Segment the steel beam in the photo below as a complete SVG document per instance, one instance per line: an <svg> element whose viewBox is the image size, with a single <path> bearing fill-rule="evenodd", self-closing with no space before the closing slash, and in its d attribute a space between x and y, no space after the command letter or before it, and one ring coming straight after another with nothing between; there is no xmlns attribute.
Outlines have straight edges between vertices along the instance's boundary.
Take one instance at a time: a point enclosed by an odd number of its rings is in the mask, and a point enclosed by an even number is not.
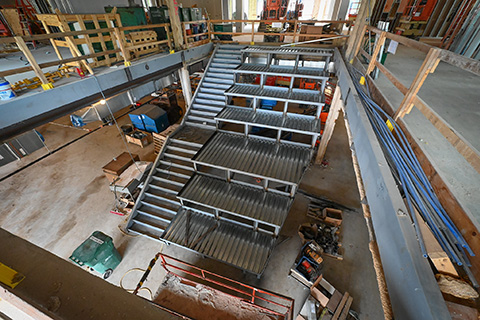
<svg viewBox="0 0 480 320"><path fill-rule="evenodd" d="M422 256L412 223L393 176L365 112L340 52L336 48L334 57L338 84L342 90L342 99L345 104L345 117L349 125L353 142L351 147L357 157L366 193L366 199L370 208L374 231L377 241L395 319L451 319L451 318L428 261Z"/></svg>
<svg viewBox="0 0 480 320"><path fill-rule="evenodd" d="M151 82L169 75L183 66L197 62L210 54L214 44L210 43L202 46L172 54L157 55L135 62L129 67L110 68L95 75L41 92L31 92L7 101L0 101L0 140L4 140L87 106L97 102L102 99L101 89L107 98L136 87Z"/></svg>

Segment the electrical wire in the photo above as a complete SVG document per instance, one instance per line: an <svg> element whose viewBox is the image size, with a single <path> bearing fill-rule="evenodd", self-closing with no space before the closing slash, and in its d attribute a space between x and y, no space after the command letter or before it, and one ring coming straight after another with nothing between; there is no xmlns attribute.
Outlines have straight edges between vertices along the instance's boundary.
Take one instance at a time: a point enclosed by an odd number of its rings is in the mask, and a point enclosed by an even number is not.
<svg viewBox="0 0 480 320"><path fill-rule="evenodd" d="M467 253L471 256L475 255L463 237L461 233L450 218L441 204L411 147L404 133L392 117L387 114L371 97L367 81L363 87L360 83L360 78L366 76L350 65L350 73L369 120L380 144L399 189L405 198L407 209L412 220L422 254L427 257L427 253L420 229L420 222L417 218L416 211L426 223L442 248L453 262L462 267L474 286L479 286L469 268L470 264Z"/></svg>
<svg viewBox="0 0 480 320"><path fill-rule="evenodd" d="M119 132L126 149L132 160L137 170L141 173L143 173L142 172L138 166L128 146L124 133L119 126L117 121L110 107L107 99L100 84L96 75L92 75L92 76L95 80L98 87L105 103L114 122Z"/></svg>

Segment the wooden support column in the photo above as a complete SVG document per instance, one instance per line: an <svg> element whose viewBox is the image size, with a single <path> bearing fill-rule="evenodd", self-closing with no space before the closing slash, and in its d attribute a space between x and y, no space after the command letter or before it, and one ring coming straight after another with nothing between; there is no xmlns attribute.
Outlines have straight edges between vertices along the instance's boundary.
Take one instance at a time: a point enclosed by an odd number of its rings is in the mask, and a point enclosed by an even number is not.
<svg viewBox="0 0 480 320"><path fill-rule="evenodd" d="M340 112L344 107L341 98L341 91L338 85L335 90L330 109L328 117L323 132L315 161L315 164L319 164L322 162L325 155L328 144L333 134L334 128Z"/></svg>
<svg viewBox="0 0 480 320"><path fill-rule="evenodd" d="M63 60L63 58L54 39L53 38L49 38L50 42L59 59L59 60ZM51 32L50 28L46 22L42 20L43 21L41 21L45 31L46 31L47 34L50 34Z"/></svg>
<svg viewBox="0 0 480 320"><path fill-rule="evenodd" d="M413 107L414 101L418 92L429 74L434 72L440 61L439 57L442 50L438 48L431 48L428 53L423 63L411 85L394 115L394 119L396 120L400 117L404 118L404 115L409 113Z"/></svg>
<svg viewBox="0 0 480 320"><path fill-rule="evenodd" d="M118 40L119 45L124 61L125 66L131 66L130 57L131 59L129 51L126 48L126 44L123 39L121 35L121 31L117 28L115 28L114 32L115 36Z"/></svg>
<svg viewBox="0 0 480 320"><path fill-rule="evenodd" d="M53 84L48 81L37 62L36 61L31 52L28 48L25 42L22 37L18 36L14 36L15 40L18 47L20 49L27 59L36 75L41 81L42 83L42 87L44 90L48 90L53 88Z"/></svg>
<svg viewBox="0 0 480 320"><path fill-rule="evenodd" d="M351 61L354 57L353 53L356 48L359 41L363 41L364 27L370 23L369 18L369 13L371 13L375 5L376 0L362 0L360 7L359 12L356 18L355 25L353 29L352 34L347 41L346 52L345 56L346 56L347 61Z"/></svg>
<svg viewBox="0 0 480 320"><path fill-rule="evenodd" d="M370 62L367 69L366 74L367 75L368 75L374 70L375 66L375 61L376 61L379 54L380 54L381 57L381 49L382 49L386 39L386 33L384 30L380 35L376 44L375 49L371 57Z"/></svg>
<svg viewBox="0 0 480 320"><path fill-rule="evenodd" d="M192 98L192 91L190 79L188 70L187 66L185 66L178 70L178 71L181 84L182 88L183 95L185 100L186 108L187 109L191 106Z"/></svg>
<svg viewBox="0 0 480 320"><path fill-rule="evenodd" d="M186 39L183 38L182 31L182 27L179 16L177 0L166 0L167 5L170 18L170 23L172 28L174 43L175 41L175 50L180 51L183 47L186 40Z"/></svg>

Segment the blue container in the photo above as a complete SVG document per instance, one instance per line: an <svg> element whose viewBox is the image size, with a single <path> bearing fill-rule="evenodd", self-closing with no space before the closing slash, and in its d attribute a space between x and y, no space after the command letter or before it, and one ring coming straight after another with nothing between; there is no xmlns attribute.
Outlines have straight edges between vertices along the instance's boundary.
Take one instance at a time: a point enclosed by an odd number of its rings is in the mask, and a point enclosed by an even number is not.
<svg viewBox="0 0 480 320"><path fill-rule="evenodd" d="M272 110L273 110L273 106L274 108L277 104L277 101L273 100L263 99L261 101L261 109Z"/></svg>
<svg viewBox="0 0 480 320"><path fill-rule="evenodd" d="M141 114L142 113L136 114L137 110L129 114L129 116L133 126L138 129L141 130L145 130L145 126L142 119Z"/></svg>
<svg viewBox="0 0 480 320"><path fill-rule="evenodd" d="M131 121L135 128L149 132L159 133L163 131L169 127L168 115L167 115L166 111L155 105L146 105L129 114Z"/></svg>

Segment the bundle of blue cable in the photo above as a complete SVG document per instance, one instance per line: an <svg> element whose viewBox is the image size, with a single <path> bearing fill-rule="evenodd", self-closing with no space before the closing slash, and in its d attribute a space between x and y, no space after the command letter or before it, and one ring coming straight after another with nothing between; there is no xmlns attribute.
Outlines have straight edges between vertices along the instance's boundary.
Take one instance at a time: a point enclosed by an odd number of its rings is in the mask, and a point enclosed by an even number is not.
<svg viewBox="0 0 480 320"><path fill-rule="evenodd" d="M398 186L405 199L409 213L412 219L422 253L427 258L427 254L420 230L419 222L415 213L415 209L427 224L442 248L453 262L464 269L466 274L474 286L479 286L469 268L471 265L466 253L471 256L475 255L442 206L403 132L393 119L376 104L371 97L367 81L364 85L360 84L360 79L365 76L357 69L350 67L350 72L356 88L370 122L382 148Z"/></svg>

